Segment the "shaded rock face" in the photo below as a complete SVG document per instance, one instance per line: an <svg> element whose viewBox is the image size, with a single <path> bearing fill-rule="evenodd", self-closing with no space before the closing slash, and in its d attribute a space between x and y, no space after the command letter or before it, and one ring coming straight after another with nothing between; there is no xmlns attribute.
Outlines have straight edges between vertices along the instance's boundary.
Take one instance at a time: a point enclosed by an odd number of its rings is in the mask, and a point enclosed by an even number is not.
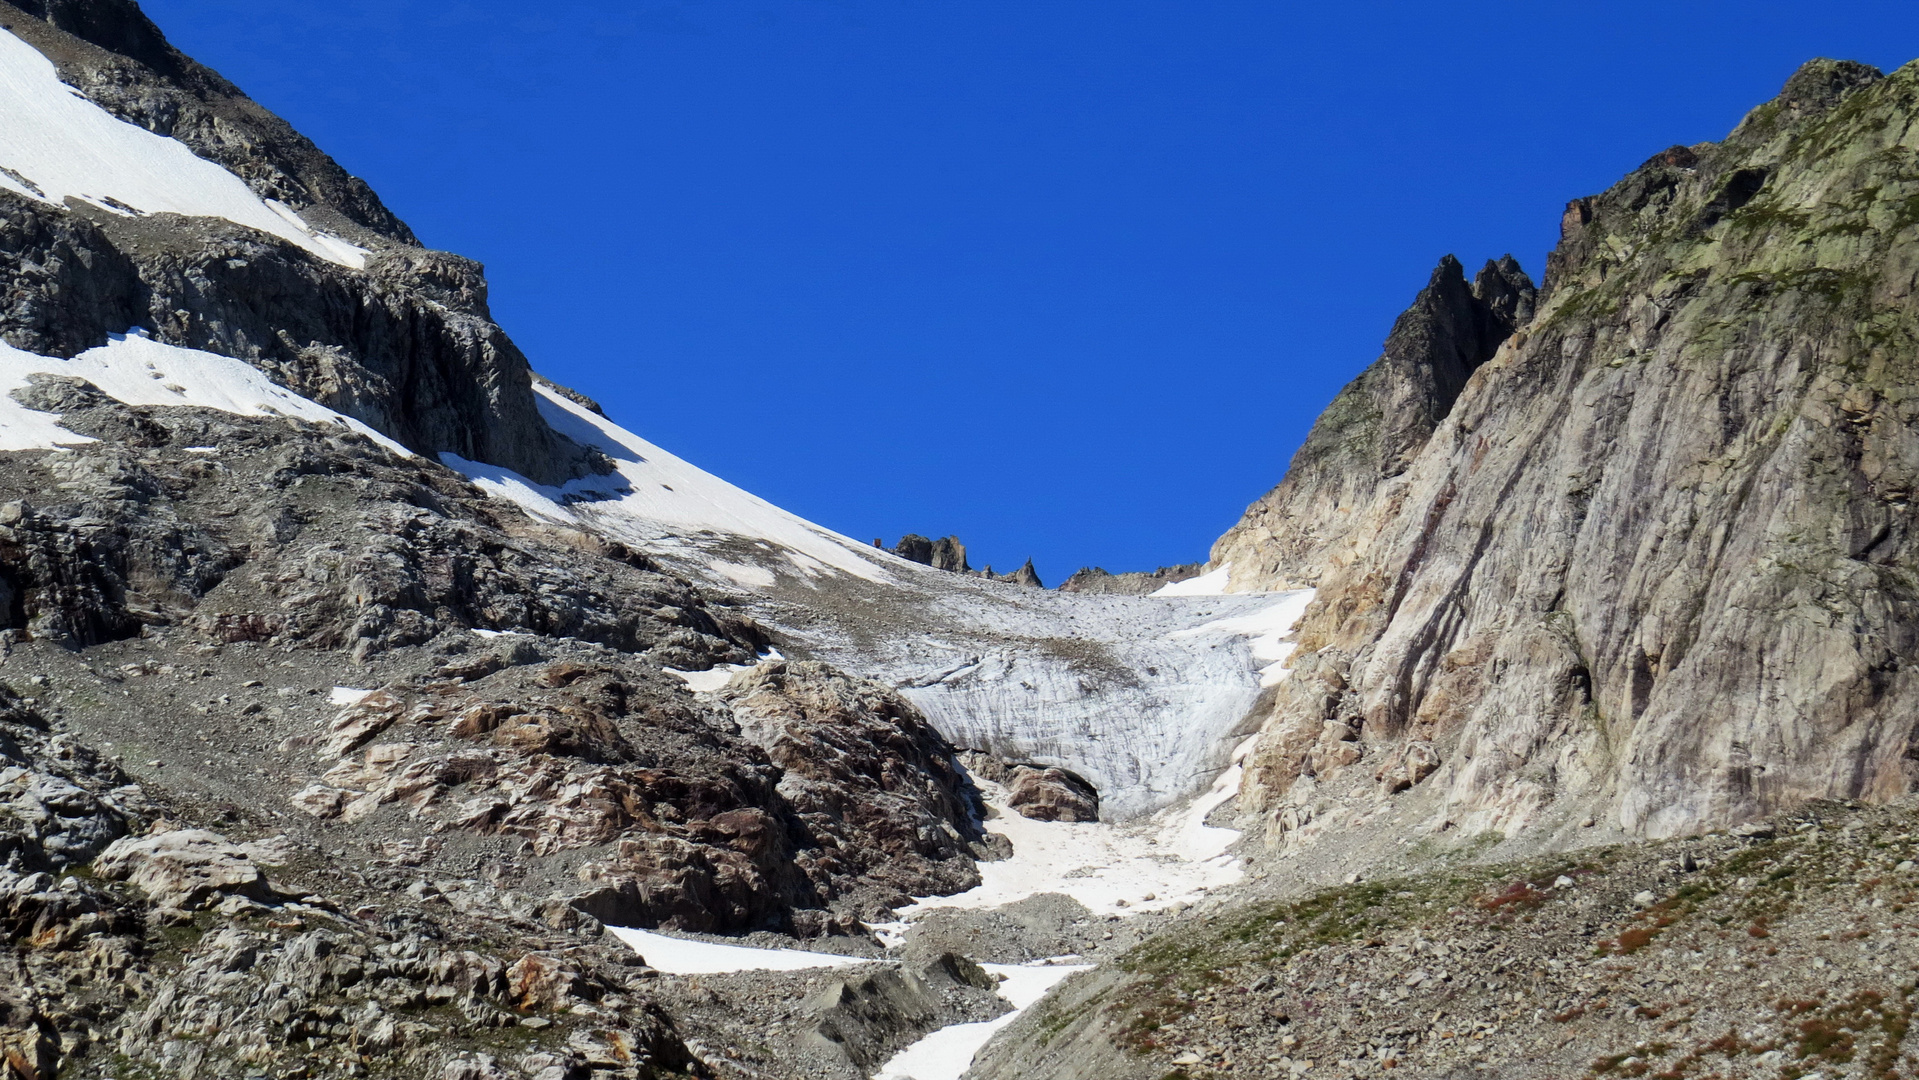
<svg viewBox="0 0 1919 1080"><path fill-rule="evenodd" d="M1214 543L1210 566L1231 565L1230 586L1237 591L1313 587L1328 564L1346 558L1343 543L1394 479L1405 473L1455 403L1470 377L1534 311L1536 289L1511 256L1486 263L1469 286L1459 262L1449 255L1441 261L1411 307L1396 320L1381 357L1335 397L1297 452L1282 483L1249 507L1239 523Z"/></svg>
<svg viewBox="0 0 1919 1080"><path fill-rule="evenodd" d="M127 832L129 815L144 808L144 799L121 771L69 735L52 732L50 722L10 688L0 685L0 867L15 873L59 872L91 861Z"/></svg>
<svg viewBox="0 0 1919 1080"><path fill-rule="evenodd" d="M1195 577L1204 572L1205 563L1194 563L1162 567L1150 572L1131 571L1114 574L1099 567L1083 567L1058 586L1058 591L1097 594L1136 595L1148 595L1167 585Z"/></svg>
<svg viewBox="0 0 1919 1080"><path fill-rule="evenodd" d="M185 408L129 408L72 379L38 379L20 398L33 407L59 408L65 427L103 440L56 454L15 454L0 462L2 490L34 496L0 504L0 582L10 596L7 624L37 638L81 647L138 635L144 627L190 625L214 640L351 650L358 656L422 642L450 629L523 630L581 638L630 652L653 651L674 666L750 658L750 647L728 642L744 621L708 611L689 586L659 574L628 551L564 530L544 530L501 508L449 470L394 454L367 439L331 428ZM219 446L214 455L187 448Z"/></svg>
<svg viewBox="0 0 1919 1080"><path fill-rule="evenodd" d="M279 200L370 251L363 271L328 263L286 242L222 220L165 214L125 216L92 207L64 208L0 191L0 274L7 298L0 310L0 341L43 355L70 356L134 326L146 327L158 341L243 359L298 393L365 422L421 454L449 452L510 468L542 482L558 482L598 468L595 457L553 433L540 417L526 359L490 317L481 267L455 255L425 250L363 184L225 81L172 49L133 4L118 0L65 0L15 12L14 32L49 56L68 83L120 118L176 139L240 176L262 197Z"/></svg>
<svg viewBox="0 0 1919 1080"><path fill-rule="evenodd" d="M1349 761L1390 787L1440 785L1446 820L1472 832L1554 825L1593 812L1633 832L1663 836L1751 818L1816 796L1884 801L1911 790L1919 690L1908 659L1919 646L1919 560L1912 521L1919 432L1919 66L1883 78L1863 65L1816 60L1796 74L1781 97L1753 111L1723 143L1665 150L1603 194L1570 203L1536 315L1493 359L1480 366L1405 472L1358 512L1349 553L1332 558L1300 630L1301 648L1252 763L1247 804L1276 809L1299 777L1319 773L1325 731L1355 732ZM1316 485L1325 460L1303 453L1280 493ZM1287 576L1290 555L1266 562L1275 579ZM1354 466L1352 485L1372 484L1377 471ZM1245 542L1244 528L1222 541L1222 552Z"/></svg>
<svg viewBox="0 0 1919 1080"><path fill-rule="evenodd" d="M721 692L747 740L762 748L782 772L777 788L817 846L798 856L798 867L829 897L848 897L873 918L915 896L965 891L980 881L969 852L982 837L978 796L946 741L911 703L888 687L844 674L817 662L772 662L739 676Z"/></svg>

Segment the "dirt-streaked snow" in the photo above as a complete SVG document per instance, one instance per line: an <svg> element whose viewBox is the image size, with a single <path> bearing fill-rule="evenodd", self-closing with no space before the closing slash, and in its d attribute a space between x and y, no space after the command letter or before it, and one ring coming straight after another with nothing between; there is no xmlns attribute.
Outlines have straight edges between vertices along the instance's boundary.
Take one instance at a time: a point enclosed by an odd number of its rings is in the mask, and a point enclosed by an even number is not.
<svg viewBox="0 0 1919 1080"><path fill-rule="evenodd" d="M1014 1009L990 1021L953 1025L937 1030L899 1052L883 1065L873 1080L959 1080L979 1051L994 1034L1011 1023L1020 1013L1043 998L1050 989L1074 973L1091 969L1091 965L1059 964L1049 961L1034 965L981 964L982 969L1002 979L998 992Z"/></svg>
<svg viewBox="0 0 1919 1080"><path fill-rule="evenodd" d="M857 965L872 962L861 958L799 950L754 948L672 937L636 928L608 927L608 931L632 948L654 969L671 974L707 974L759 970L782 971Z"/></svg>
<svg viewBox="0 0 1919 1080"><path fill-rule="evenodd" d="M240 360L154 342L137 330L66 360L29 353L0 343L0 450L52 449L59 445L94 441L60 427L57 416L25 408L11 398L12 391L28 385L28 375L39 372L75 377L91 382L108 395L130 405L207 407L238 414L281 416L344 426L404 455L408 450L360 421L349 418L275 384L264 373Z"/></svg>
<svg viewBox="0 0 1919 1080"><path fill-rule="evenodd" d="M198 157L184 144L120 120L60 81L53 63L14 34L0 30L0 187L58 206L72 196L115 214L169 212L192 216L219 217L281 237L327 260L354 268L364 266L365 250L312 228L291 208L256 195L241 179L214 162Z"/></svg>
<svg viewBox="0 0 1919 1080"><path fill-rule="evenodd" d="M1231 633L1249 639L1252 658L1262 663L1260 671L1260 686L1269 688L1284 680L1287 671L1286 662L1295 647L1289 637L1314 597L1316 590L1306 589L1268 595L1275 601L1249 614L1214 621L1192 628L1174 632L1173 638L1196 636L1210 631Z"/></svg>

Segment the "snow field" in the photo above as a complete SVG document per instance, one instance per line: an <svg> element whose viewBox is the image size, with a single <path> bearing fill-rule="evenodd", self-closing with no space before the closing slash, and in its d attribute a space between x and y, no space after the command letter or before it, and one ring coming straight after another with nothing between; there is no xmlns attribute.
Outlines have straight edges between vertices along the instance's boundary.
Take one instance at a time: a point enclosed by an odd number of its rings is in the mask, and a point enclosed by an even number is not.
<svg viewBox="0 0 1919 1080"><path fill-rule="evenodd" d="M814 578L835 571L882 583L892 580L883 562L904 562L800 518L670 454L579 405L536 384L541 414L554 429L583 445L600 449L616 463L616 473L573 480L562 486L538 485L507 469L442 453L441 460L496 496L513 501L534 517L594 529L612 538L681 554L700 564L719 581L756 588L772 587L776 577L766 567L707 555L702 544L747 541L803 577Z"/></svg>
<svg viewBox="0 0 1919 1080"><path fill-rule="evenodd" d="M995 1033L1012 1023L1025 1009L1038 1002L1054 986L1074 973L1091 969L1092 965L1057 964L1050 960L1034 965L981 964L981 968L1002 979L998 994L1012 1005L1014 1010L989 1021L948 1026L926 1036L889 1059L875 1075L874 1080L959 1080L980 1050Z"/></svg>
<svg viewBox="0 0 1919 1080"><path fill-rule="evenodd" d="M656 970L676 975L713 974L759 970L785 971L815 968L852 966L872 962L861 958L799 950L754 948L672 937L637 928L607 927L608 931L630 947Z"/></svg>
<svg viewBox="0 0 1919 1080"><path fill-rule="evenodd" d="M0 30L0 187L58 206L73 197L115 214L175 213L189 216L218 217L283 238L329 261L358 269L364 266L366 250L309 227L292 208L258 197L242 180L215 163L199 157L185 145L116 118L61 81L52 62L14 34Z"/></svg>
<svg viewBox="0 0 1919 1080"><path fill-rule="evenodd" d="M1150 595L1156 596L1216 596L1225 594L1231 564L1224 564L1214 570L1186 580L1167 584Z"/></svg>
<svg viewBox="0 0 1919 1080"><path fill-rule="evenodd" d="M1217 620L1172 633L1171 639L1192 637L1211 632L1225 632L1249 639L1251 656L1264 664L1259 671L1261 688L1275 686L1287 676L1286 662L1295 647L1291 635L1317 591L1306 589L1274 594L1278 602L1249 614Z"/></svg>

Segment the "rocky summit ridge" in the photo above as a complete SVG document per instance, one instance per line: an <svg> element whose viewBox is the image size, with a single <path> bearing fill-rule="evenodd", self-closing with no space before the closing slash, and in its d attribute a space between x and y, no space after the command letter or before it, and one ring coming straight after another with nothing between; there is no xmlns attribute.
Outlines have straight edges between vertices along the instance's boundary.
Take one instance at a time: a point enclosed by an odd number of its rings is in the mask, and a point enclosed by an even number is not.
<svg viewBox="0 0 1919 1080"><path fill-rule="evenodd" d="M973 571L957 538L867 545L806 522L625 432L588 398L540 378L490 315L480 266L425 247L367 186L215 73L177 52L131 0L0 2L0 1052L0 1079L410 1076L454 1080L715 1077L1129 1077L1909 1075L1919 1064L1911 1033L1914 686L1915 281L1919 281L1919 72L1815 60L1721 143L1667 149L1603 194L1573 201L1539 285L1508 256L1476 272L1445 258L1370 366L1331 404L1280 483L1198 564L1121 575L1090 568L1046 591L1034 571Z"/></svg>

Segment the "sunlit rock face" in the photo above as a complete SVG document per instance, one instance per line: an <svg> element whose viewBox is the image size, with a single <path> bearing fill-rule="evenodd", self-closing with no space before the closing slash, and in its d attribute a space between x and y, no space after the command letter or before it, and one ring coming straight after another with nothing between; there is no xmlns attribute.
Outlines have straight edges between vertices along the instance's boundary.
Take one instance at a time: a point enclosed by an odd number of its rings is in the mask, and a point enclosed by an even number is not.
<svg viewBox="0 0 1919 1080"><path fill-rule="evenodd" d="M1536 311L1472 376L1403 472L1357 503L1357 520L1332 543L1293 677L1278 692L1246 795L1250 806L1281 807L1297 778L1360 770L1391 790L1429 783L1445 790L1443 824L1500 832L1589 818L1655 837L1744 820L1813 797L1888 799L1913 788L1910 741L1919 692L1907 662L1919 638L1911 504L1919 462L1919 302L1913 294L1918 261L1919 67L1884 77L1863 65L1813 61L1721 143L1668 149L1602 194L1570 203ZM1267 567L1290 566L1287 542L1275 541ZM1221 543L1248 543L1246 526Z"/></svg>

